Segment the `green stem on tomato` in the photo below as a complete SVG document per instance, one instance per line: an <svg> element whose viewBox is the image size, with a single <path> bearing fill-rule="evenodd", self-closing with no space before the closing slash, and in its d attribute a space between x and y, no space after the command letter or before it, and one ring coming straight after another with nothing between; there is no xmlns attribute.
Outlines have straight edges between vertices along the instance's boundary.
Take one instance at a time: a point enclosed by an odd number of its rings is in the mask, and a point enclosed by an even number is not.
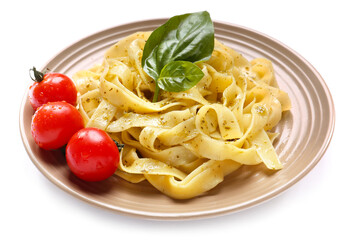
<svg viewBox="0 0 350 240"><path fill-rule="evenodd" d="M156 81L154 96L153 97L153 102L157 102L158 100L159 91L160 89Z"/></svg>
<svg viewBox="0 0 350 240"><path fill-rule="evenodd" d="M34 81L39 83L40 82L43 80L45 73L38 71L33 65L33 69L32 67L29 71L30 78ZM33 77L32 75L33 73Z"/></svg>
<svg viewBox="0 0 350 240"><path fill-rule="evenodd" d="M112 139L118 148L119 152L122 152L120 151L124 148L124 144L118 143L116 140Z"/></svg>

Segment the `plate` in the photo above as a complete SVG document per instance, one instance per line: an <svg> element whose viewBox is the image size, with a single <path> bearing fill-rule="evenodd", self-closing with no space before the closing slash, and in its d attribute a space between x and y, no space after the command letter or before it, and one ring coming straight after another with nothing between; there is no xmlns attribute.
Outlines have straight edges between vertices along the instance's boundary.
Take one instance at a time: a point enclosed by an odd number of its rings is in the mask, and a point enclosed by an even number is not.
<svg viewBox="0 0 350 240"><path fill-rule="evenodd" d="M244 166L232 174L226 177L224 181L205 195L188 200L174 200L162 194L145 181L139 184L131 184L115 176L101 182L90 183L77 179L69 170L61 153L42 150L34 143L30 130L31 119L33 111L28 100L28 92L24 95L20 111L20 129L24 145L30 158L37 168L52 182L67 192L89 203L123 214L146 218L159 219L184 219L208 217L225 214L251 207L272 198L290 187L303 177L319 162L329 145L333 132L335 120L334 106L331 95L324 81L318 72L302 57L290 48L268 36L244 27L221 22L214 22L216 38L241 53L250 60L257 57L263 57L272 61L280 88L289 94L292 104L292 109L284 114L275 131L282 133L274 145L284 167L282 170L274 172L267 170L263 165L251 166ZM46 68L72 76L78 70L87 69L96 63L100 63L107 48L119 40L137 31L151 31L166 21L166 19L153 19L155 20L140 21L114 27L89 36L69 46L48 62L42 69Z"/></svg>

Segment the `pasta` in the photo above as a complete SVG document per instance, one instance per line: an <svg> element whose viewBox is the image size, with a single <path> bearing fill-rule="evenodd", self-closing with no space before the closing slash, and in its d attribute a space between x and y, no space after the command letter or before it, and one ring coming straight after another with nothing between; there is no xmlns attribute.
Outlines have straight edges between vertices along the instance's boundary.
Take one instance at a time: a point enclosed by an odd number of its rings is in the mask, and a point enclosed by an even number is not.
<svg viewBox="0 0 350 240"><path fill-rule="evenodd" d="M125 145L123 150L119 169L114 173L129 182L136 183L146 180L161 192L173 198L180 199L193 198L206 192L222 182L225 176L236 170L242 165L254 165L262 163L268 168L277 170L283 167L272 144L278 133L269 132L281 120L282 112L291 109L291 104L287 94L278 88L271 62L267 59L259 58L249 61L232 49L215 40L215 47L210 60L196 64L204 71L204 76L196 86L184 92L172 92L160 91L160 101L154 103L150 100L155 89L155 82L142 70L141 61L144 45L151 32L138 32L123 39L108 49L102 63L87 70L81 70L73 75L79 94L78 107L87 127L96 127L106 131L112 138Z"/></svg>

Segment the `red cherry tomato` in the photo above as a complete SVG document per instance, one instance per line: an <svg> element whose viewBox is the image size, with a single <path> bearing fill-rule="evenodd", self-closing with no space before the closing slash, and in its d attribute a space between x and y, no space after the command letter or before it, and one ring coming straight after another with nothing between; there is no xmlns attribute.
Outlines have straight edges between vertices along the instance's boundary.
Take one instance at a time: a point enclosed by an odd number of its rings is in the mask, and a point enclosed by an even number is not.
<svg viewBox="0 0 350 240"><path fill-rule="evenodd" d="M115 143L107 133L97 128L84 128L74 134L68 143L66 149L66 159L69 167L76 176L86 181L99 181L109 178L116 170L119 163L119 151L117 146Z"/></svg>
<svg viewBox="0 0 350 240"><path fill-rule="evenodd" d="M32 106L34 110L46 103L50 102L61 101L65 101L70 104L75 105L77 100L77 91L74 82L70 78L63 74L57 73L50 73L44 74L38 71L37 71L34 66L32 70L34 74L34 78L31 79L36 82L30 86L29 93L29 99Z"/></svg>
<svg viewBox="0 0 350 240"><path fill-rule="evenodd" d="M70 104L63 102L52 102L45 104L38 109L33 116L31 126L31 132L35 142L42 148L48 150L53 149L57 149L67 144L69 140L76 132L84 127L83 119L80 114L78 110Z"/></svg>

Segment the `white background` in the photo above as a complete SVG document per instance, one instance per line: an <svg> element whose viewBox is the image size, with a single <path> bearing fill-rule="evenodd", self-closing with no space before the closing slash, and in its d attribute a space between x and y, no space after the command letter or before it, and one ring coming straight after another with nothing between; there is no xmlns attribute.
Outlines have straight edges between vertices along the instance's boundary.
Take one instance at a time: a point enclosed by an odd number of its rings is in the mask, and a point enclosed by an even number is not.
<svg viewBox="0 0 350 240"><path fill-rule="evenodd" d="M192 238L209 239L217 238L244 239L323 239L349 239L350 190L349 181L350 160L348 143L349 139L349 111L350 64L349 8L345 5L347 1L276 1L262 0L236 1L204 0L198 1L182 0L156 1L149 0L79 1L65 1L1 1L0 13L1 109L0 215L0 239L132 239L136 238L149 239L188 239ZM58 188L43 176L32 163L25 151L20 138L18 123L18 116L21 99L31 81L28 76L28 69L34 65L40 67L64 48L84 37L104 29L132 21L177 15L202 10L210 11L212 19L240 25L263 32L284 43L302 55L318 70L325 80L333 95L337 114L335 133L327 152L317 166L304 178L281 195L258 206L236 213L214 218L182 222L156 221L145 220L122 216L90 205L77 199Z"/></svg>

